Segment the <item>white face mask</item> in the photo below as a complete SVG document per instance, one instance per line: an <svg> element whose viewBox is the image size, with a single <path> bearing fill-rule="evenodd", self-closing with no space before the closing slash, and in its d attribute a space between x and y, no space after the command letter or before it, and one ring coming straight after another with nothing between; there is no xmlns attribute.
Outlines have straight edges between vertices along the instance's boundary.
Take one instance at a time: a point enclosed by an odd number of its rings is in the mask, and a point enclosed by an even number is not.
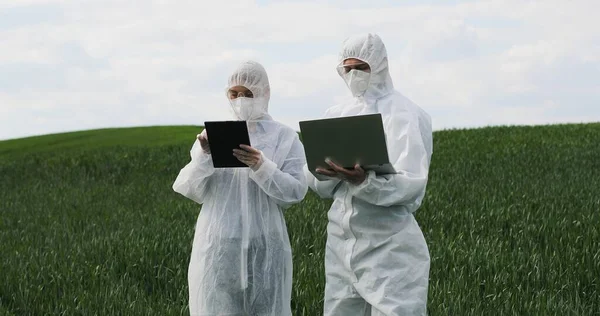
<svg viewBox="0 0 600 316"><path fill-rule="evenodd" d="M262 108L256 103L254 98L241 97L236 98L230 101L233 110L236 116L241 120L255 120L259 118L264 115Z"/></svg>
<svg viewBox="0 0 600 316"><path fill-rule="evenodd" d="M352 70L344 74L343 77L353 96L357 97L363 95L367 90L369 86L371 74L360 70L352 69Z"/></svg>

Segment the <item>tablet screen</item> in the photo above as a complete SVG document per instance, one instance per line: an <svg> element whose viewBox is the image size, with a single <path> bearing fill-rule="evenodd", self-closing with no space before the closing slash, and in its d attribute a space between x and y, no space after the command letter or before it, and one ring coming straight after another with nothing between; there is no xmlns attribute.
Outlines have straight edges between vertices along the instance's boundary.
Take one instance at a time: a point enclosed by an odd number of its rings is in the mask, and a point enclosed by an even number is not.
<svg viewBox="0 0 600 316"><path fill-rule="evenodd" d="M236 158L233 154L233 149L240 149L240 145L243 144L251 146L249 138L248 130L246 121L215 121L211 122L205 122L205 126L208 139L213 162L214 168L242 168L247 166Z"/></svg>

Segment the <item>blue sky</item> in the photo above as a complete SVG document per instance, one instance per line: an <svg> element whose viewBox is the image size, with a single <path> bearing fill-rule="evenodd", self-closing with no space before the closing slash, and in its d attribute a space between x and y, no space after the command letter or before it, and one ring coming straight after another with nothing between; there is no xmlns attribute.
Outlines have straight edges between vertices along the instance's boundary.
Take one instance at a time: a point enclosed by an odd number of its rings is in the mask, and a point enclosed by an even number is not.
<svg viewBox="0 0 600 316"><path fill-rule="evenodd" d="M159 125L202 124L205 120L228 119L229 107L223 91L228 73L240 60L253 59L263 63L269 75L272 87L271 115L296 129L298 120L316 118L349 93L335 71L338 50L345 37L361 32L379 33L387 47L395 87L430 113L436 130L459 127L516 124L537 124L600 121L600 23L595 14L600 10L599 1L505 1L493 0L471 1L287 1L231 1L87 0L0 0L0 139L104 127Z"/></svg>

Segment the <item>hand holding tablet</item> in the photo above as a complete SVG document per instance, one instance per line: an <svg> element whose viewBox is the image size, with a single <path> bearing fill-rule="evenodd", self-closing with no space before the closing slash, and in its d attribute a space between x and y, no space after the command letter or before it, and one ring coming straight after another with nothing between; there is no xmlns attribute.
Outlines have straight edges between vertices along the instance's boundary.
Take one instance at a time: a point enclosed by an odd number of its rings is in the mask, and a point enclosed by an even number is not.
<svg viewBox="0 0 600 316"><path fill-rule="evenodd" d="M212 156L213 164L214 168L246 168L250 166L243 161L250 163L254 163L255 152L248 149L257 150L251 147L246 121L212 121L210 122L205 122L206 134L210 152ZM243 153L235 153L234 150L240 150L241 148ZM246 148L239 146L245 144ZM241 161L238 157L242 157Z"/></svg>

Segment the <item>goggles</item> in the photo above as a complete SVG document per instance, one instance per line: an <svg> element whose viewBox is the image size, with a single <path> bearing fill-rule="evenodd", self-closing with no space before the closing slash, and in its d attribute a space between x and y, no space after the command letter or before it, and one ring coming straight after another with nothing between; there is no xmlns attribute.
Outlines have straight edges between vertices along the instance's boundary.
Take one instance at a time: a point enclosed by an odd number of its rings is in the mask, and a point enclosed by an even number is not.
<svg viewBox="0 0 600 316"><path fill-rule="evenodd" d="M229 99L235 99L239 97L243 97L252 98L254 97L252 92L249 90L242 92L235 91L230 89L230 90L227 91L227 95Z"/></svg>
<svg viewBox="0 0 600 316"><path fill-rule="evenodd" d="M343 74L347 73L354 69L366 72L370 72L370 67L368 63L356 63L352 64L343 64L338 66L337 69L338 73Z"/></svg>

